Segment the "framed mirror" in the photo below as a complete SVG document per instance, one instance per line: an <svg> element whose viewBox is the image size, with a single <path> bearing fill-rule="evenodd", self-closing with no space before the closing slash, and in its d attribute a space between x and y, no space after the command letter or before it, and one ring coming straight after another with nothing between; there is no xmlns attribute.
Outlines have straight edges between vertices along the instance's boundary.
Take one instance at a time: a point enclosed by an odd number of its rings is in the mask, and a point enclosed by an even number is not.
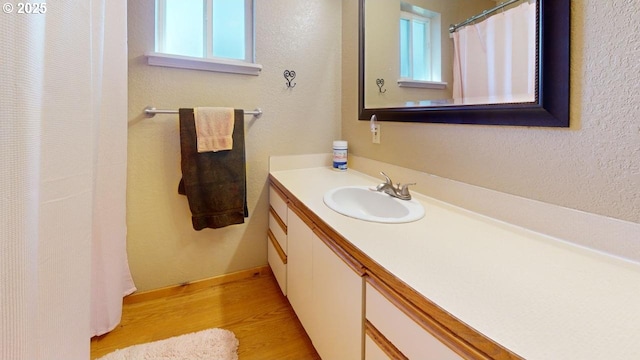
<svg viewBox="0 0 640 360"><path fill-rule="evenodd" d="M569 74L570 0L511 0L502 2L489 0L359 0L359 120L369 120L375 114L379 121L558 127L569 127ZM477 62L478 53L491 53L486 40L481 40L482 51L464 54L461 47L453 49L456 36L463 36L461 29L470 31L471 37L480 36L479 24L497 19L509 11L528 6L532 14L529 36L530 59L516 61L509 68L515 68L528 61L529 65L521 66L524 78L528 78L527 96L513 95L463 96L472 92L459 85L467 78L459 74L492 78L490 69L485 75L481 70L467 68L464 64ZM416 60L415 54L422 50L410 50L411 42L405 39L417 39L423 42L427 37L430 50L440 49L427 60ZM431 73L433 77L426 80L410 78L415 73ZM421 69L406 71L407 64L423 63L428 63ZM403 52L411 54L409 60L403 59ZM512 31L501 31L513 38ZM500 62L496 68L508 67ZM489 24L494 32L499 27ZM522 49L514 52L521 55ZM518 19L511 23L522 23Z"/></svg>

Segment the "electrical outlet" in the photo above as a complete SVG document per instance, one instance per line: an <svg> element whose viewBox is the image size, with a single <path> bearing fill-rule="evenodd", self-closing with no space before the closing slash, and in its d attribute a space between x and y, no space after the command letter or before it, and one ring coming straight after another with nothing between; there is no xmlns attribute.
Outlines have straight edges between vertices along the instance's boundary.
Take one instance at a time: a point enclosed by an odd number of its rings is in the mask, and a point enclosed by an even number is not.
<svg viewBox="0 0 640 360"><path fill-rule="evenodd" d="M380 126L379 124L375 124L372 133L372 142L375 144L380 144L380 139L381 135L380 130Z"/></svg>

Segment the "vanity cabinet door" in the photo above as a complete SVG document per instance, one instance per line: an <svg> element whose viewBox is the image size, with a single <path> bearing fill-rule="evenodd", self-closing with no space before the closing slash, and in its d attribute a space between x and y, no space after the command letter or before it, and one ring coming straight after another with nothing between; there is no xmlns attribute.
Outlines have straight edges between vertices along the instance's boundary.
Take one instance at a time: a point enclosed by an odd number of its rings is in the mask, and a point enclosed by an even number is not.
<svg viewBox="0 0 640 360"><path fill-rule="evenodd" d="M363 278L355 272L331 249L314 233L313 238L313 293L315 317L315 325L310 336L317 351L322 359L335 359L358 360L362 359L363 289L364 285Z"/></svg>
<svg viewBox="0 0 640 360"><path fill-rule="evenodd" d="M367 280L366 285L366 317L367 337L366 360L380 359L380 351L384 348L398 352L397 355L389 355L388 358L399 359L454 360L464 359L445 345L418 324L389 300ZM373 341L374 337L379 343Z"/></svg>
<svg viewBox="0 0 640 360"><path fill-rule="evenodd" d="M312 230L292 209L288 209L288 233L287 256L287 297L295 312L303 326L309 335L311 335L313 325L312 320L314 313L313 307L312 278Z"/></svg>
<svg viewBox="0 0 640 360"><path fill-rule="evenodd" d="M289 208L288 218L287 295L290 303L321 358L328 359L362 360L363 327L363 301L364 283L362 277L341 259L312 229L313 224L302 215Z"/></svg>

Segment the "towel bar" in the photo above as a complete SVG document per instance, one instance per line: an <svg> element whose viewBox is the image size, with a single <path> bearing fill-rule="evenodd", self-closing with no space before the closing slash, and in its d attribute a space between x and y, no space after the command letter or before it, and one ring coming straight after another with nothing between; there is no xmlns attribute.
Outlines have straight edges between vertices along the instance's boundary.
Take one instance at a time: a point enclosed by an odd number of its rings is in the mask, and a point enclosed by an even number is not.
<svg viewBox="0 0 640 360"><path fill-rule="evenodd" d="M144 110L145 116L149 118L153 117L157 114L178 114L179 112L178 110L156 109L155 107L147 106ZM245 116L246 115L252 115L257 118L260 118L263 112L260 108L256 108L255 110L251 111L244 111Z"/></svg>

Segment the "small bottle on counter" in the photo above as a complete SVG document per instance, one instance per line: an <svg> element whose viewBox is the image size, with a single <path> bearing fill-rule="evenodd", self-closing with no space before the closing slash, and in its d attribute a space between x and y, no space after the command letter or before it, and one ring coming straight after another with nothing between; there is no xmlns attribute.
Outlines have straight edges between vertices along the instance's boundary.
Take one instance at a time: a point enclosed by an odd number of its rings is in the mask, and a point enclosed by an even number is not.
<svg viewBox="0 0 640 360"><path fill-rule="evenodd" d="M340 171L346 171L347 169L348 145L348 141L339 140L335 140L337 141L333 141L333 169Z"/></svg>

